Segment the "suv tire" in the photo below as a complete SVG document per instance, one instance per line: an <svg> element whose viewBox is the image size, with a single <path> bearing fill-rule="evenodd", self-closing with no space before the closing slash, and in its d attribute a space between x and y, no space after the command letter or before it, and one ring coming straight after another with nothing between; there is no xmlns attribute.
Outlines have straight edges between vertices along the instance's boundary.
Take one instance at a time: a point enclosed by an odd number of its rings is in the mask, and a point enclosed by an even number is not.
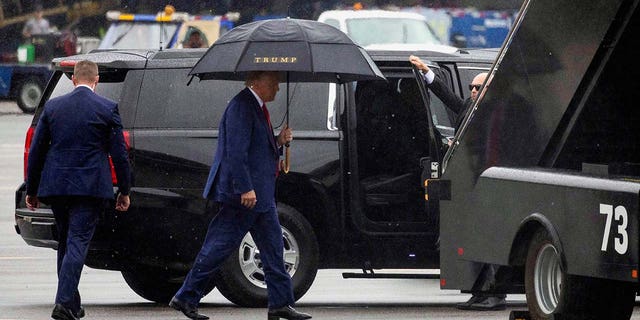
<svg viewBox="0 0 640 320"><path fill-rule="evenodd" d="M292 207L282 204L278 204L278 215L283 231L285 266L292 278L292 282L295 300L297 300L307 292L314 280L318 269L319 255L318 243L312 227L305 217ZM234 251L221 267L216 279L217 286L221 294L234 304L244 307L266 307L268 303L267 291L258 251L251 237L248 233L243 239L238 250Z"/></svg>

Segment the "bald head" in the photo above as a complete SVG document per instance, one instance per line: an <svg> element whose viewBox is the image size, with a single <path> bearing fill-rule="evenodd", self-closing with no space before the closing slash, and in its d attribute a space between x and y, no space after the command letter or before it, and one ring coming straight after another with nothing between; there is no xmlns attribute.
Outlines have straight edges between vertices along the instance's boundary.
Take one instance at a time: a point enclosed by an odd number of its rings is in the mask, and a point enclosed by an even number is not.
<svg viewBox="0 0 640 320"><path fill-rule="evenodd" d="M94 88L97 83L99 79L98 72L98 68L97 64L91 61L85 60L77 62L74 68L74 73L72 78L73 82L76 86L81 84L90 86L90 87Z"/></svg>
<svg viewBox="0 0 640 320"><path fill-rule="evenodd" d="M479 92L480 88L485 81L488 75L488 73L484 72L486 73L481 73L475 76L472 81L470 85L471 91L471 98L474 102L476 100Z"/></svg>

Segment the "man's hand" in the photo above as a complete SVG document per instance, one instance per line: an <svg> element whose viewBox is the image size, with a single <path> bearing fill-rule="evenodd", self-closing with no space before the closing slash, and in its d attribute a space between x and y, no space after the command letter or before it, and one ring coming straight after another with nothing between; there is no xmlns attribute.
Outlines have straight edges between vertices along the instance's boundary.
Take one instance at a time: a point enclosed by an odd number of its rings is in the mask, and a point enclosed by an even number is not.
<svg viewBox="0 0 640 320"><path fill-rule="evenodd" d="M418 57L413 55L410 55L409 60L412 64L416 66L417 68L425 73L429 71L430 70L428 66Z"/></svg>
<svg viewBox="0 0 640 320"><path fill-rule="evenodd" d="M117 197L115 209L118 211L127 211L130 205L130 199L129 195L126 195L118 194L118 197Z"/></svg>
<svg viewBox="0 0 640 320"><path fill-rule="evenodd" d="M281 146L293 140L292 130L286 124L283 129L280 132L277 138L277 140L278 146Z"/></svg>
<svg viewBox="0 0 640 320"><path fill-rule="evenodd" d="M27 195L25 200L26 202L27 208L28 208L33 211L35 211L35 209L39 207L39 200L37 196L33 196Z"/></svg>
<svg viewBox="0 0 640 320"><path fill-rule="evenodd" d="M240 200L242 205L249 209L253 209L256 205L257 201L256 195L254 190L251 190L247 192L242 194Z"/></svg>

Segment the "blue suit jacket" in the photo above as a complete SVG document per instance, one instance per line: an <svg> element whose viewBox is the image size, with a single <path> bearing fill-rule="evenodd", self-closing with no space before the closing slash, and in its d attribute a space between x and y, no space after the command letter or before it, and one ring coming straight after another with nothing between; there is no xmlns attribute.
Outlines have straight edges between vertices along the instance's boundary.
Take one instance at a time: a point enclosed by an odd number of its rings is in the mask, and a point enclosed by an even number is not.
<svg viewBox="0 0 640 320"><path fill-rule="evenodd" d="M278 148L273 134L255 97L247 87L231 100L220 121L218 143L213 162L204 191L204 197L212 200L240 205L240 195L251 190L255 190L257 201L254 211L266 211L271 207L275 207L275 190L276 170L280 152Z"/></svg>
<svg viewBox="0 0 640 320"><path fill-rule="evenodd" d="M27 194L40 197L61 196L89 196L101 198L113 198L114 194L108 155L111 155L115 167L119 190L123 194L128 194L130 187L130 171L121 122L116 103L100 96L85 87L78 87L70 93L50 100L46 103L36 128L29 154L27 180Z"/></svg>

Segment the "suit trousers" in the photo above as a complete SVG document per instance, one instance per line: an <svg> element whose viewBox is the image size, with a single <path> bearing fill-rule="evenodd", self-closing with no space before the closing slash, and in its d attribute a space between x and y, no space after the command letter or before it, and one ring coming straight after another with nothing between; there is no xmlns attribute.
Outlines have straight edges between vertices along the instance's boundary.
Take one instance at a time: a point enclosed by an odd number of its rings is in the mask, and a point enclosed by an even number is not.
<svg viewBox="0 0 640 320"><path fill-rule="evenodd" d="M55 301L76 313L80 310L81 302L78 286L90 242L95 230L100 215L104 209L104 199L88 197L64 196L66 197L55 197L49 200L55 218L58 237L57 264L58 286Z"/></svg>
<svg viewBox="0 0 640 320"><path fill-rule="evenodd" d="M182 286L175 295L177 299L196 307L203 296L204 290L214 274L234 250L238 250L241 241L247 232L250 232L260 252L260 258L263 264L267 288L269 308L277 308L294 304L295 300L293 296L291 279L284 266L282 229L278 220L276 208L274 207L265 212L256 212L237 205L222 203L219 212L210 223L205 240L192 268L188 274Z"/></svg>
<svg viewBox="0 0 640 320"><path fill-rule="evenodd" d="M483 264L481 271L472 288L471 293L476 296L487 297L491 297L506 298L506 294L502 291L497 283L497 276L500 269L498 265L488 264Z"/></svg>

